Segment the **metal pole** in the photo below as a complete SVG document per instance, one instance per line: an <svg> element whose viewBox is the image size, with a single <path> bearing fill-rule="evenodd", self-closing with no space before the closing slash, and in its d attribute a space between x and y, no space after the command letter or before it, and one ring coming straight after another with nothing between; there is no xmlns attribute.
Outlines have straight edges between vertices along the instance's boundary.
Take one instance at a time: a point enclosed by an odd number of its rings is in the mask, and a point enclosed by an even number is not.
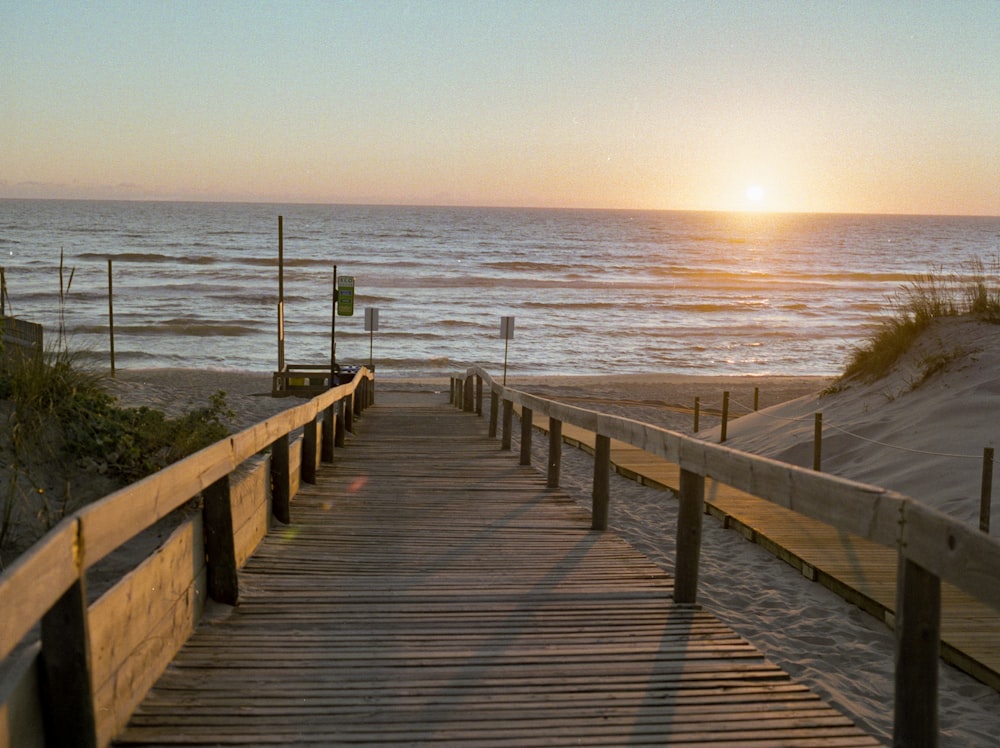
<svg viewBox="0 0 1000 748"><path fill-rule="evenodd" d="M337 265L333 265L333 272L332 312L331 323L331 369L330 386L333 387L336 383L336 345L335 338L338 295L337 284Z"/></svg>
<svg viewBox="0 0 1000 748"><path fill-rule="evenodd" d="M279 215L278 218L278 371L283 373L285 366L284 333L284 280L283 257L283 216Z"/></svg>
<svg viewBox="0 0 1000 748"><path fill-rule="evenodd" d="M115 356L114 331L113 294L112 259L108 258L108 293L109 315L110 353L110 367L111 377L115 378Z"/></svg>

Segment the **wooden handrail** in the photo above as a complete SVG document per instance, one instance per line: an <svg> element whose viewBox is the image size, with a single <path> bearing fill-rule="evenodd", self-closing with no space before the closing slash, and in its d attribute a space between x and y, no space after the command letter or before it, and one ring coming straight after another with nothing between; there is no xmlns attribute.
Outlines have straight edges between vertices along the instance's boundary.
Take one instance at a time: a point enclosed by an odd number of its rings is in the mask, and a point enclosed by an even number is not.
<svg viewBox="0 0 1000 748"><path fill-rule="evenodd" d="M0 576L0 659L5 660L35 625L42 621L42 658L47 668L66 668L65 655L48 650L49 642L69 642L74 671L89 667L85 574L86 570L198 494L211 495L212 506L206 516L229 520L228 477L243 463L284 439L293 431L304 426L304 438L314 440L305 450L316 460L316 428L308 428L322 415L327 433L335 420L340 432L341 422L372 403L372 373L362 367L350 382L328 390L305 402L211 445L138 482L117 491L69 515L3 572ZM60 702L60 724L72 734L75 745L99 745L98 737L78 732L82 724L85 733L94 732L93 695L89 692L73 696L78 703L67 708L80 710L80 715L66 714L67 705ZM79 630L63 632L54 629L57 621L75 617ZM235 561L230 558L225 562L233 566L214 577L229 580L230 587L235 577ZM331 412L338 402L351 403L343 408L345 419L335 418ZM329 458L333 443L332 434L324 433L324 454ZM66 699L64 690L42 698L42 711L47 714L46 698ZM232 521L224 529L230 536L223 546L232 549ZM48 741L58 743L61 737L48 735L51 720L45 722ZM74 680L90 685L90 672ZM79 605L84 607L65 616L67 606ZM206 527L206 535L219 532L219 528ZM209 541L209 567L215 562ZM309 480L308 469L303 468L304 479ZM59 615L51 614L59 606Z"/></svg>
<svg viewBox="0 0 1000 748"><path fill-rule="evenodd" d="M482 382L487 382L491 393L490 430L495 437L498 408L504 413L502 449L510 449L509 414L514 404L521 406L526 420L547 416L555 429L566 423L595 433L599 444L614 439L678 464L681 472L681 510L678 516L674 594L677 602L695 603L706 477L884 546L897 548L899 562L896 609L895 745L937 746L937 673L940 644L940 583L946 581L1000 611L1000 541L900 493L739 451L628 418L601 413L550 400L498 384L483 367L473 366L454 381L453 391L471 392L475 385L481 411ZM608 506L603 485L609 456L606 449L595 453L594 484L594 529L605 529ZM552 467L559 461L550 439L548 484L559 484ZM462 404L465 410L473 410L468 395Z"/></svg>

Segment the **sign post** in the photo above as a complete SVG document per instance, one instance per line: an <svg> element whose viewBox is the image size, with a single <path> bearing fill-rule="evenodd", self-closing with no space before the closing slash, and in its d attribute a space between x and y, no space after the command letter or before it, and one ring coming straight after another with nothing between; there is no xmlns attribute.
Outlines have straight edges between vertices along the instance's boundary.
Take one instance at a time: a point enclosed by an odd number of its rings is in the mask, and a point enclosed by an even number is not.
<svg viewBox="0 0 1000 748"><path fill-rule="evenodd" d="M501 316L500 337L505 340L504 372L503 375L503 385L506 386L507 380L507 364L509 345L509 340L513 338L514 328L514 316Z"/></svg>
<svg viewBox="0 0 1000 748"><path fill-rule="evenodd" d="M370 346L369 369L374 371L373 358L373 333L379 329L379 309L370 307L365 309L365 331L370 332Z"/></svg>

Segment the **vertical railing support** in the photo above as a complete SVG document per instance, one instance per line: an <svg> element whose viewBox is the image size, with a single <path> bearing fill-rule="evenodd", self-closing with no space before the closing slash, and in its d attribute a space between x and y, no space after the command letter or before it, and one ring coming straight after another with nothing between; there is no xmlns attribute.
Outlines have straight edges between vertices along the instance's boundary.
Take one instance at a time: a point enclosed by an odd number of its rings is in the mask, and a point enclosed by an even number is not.
<svg viewBox="0 0 1000 748"><path fill-rule="evenodd" d="M286 434L277 438L271 445L271 475L272 497L272 513L277 520L284 524L290 524L290 472L289 449L289 438Z"/></svg>
<svg viewBox="0 0 1000 748"><path fill-rule="evenodd" d="M592 530L603 531L607 529L608 523L610 492L610 437L597 433L595 441L593 488L592 493Z"/></svg>
<svg viewBox="0 0 1000 748"><path fill-rule="evenodd" d="M344 427L346 432L354 433L353 415L354 413L354 395L347 395L342 401L342 413L344 417Z"/></svg>
<svg viewBox="0 0 1000 748"><path fill-rule="evenodd" d="M232 606L238 603L238 580L232 514L230 475L226 475L208 486L202 493L203 503L204 537L207 566L207 583L209 596L217 602Z"/></svg>
<svg viewBox="0 0 1000 748"><path fill-rule="evenodd" d="M483 408L483 381L482 376L477 374L476 377L476 404L475 411L477 416L482 416Z"/></svg>
<svg viewBox="0 0 1000 748"><path fill-rule="evenodd" d="M722 413L722 417L720 429L720 443L724 443L727 439L729 404L730 392L725 390L723 394Z"/></svg>
<svg viewBox="0 0 1000 748"><path fill-rule="evenodd" d="M352 409L354 417L360 419L362 415L364 398L363 385L362 383L355 391L351 397Z"/></svg>
<svg viewBox="0 0 1000 748"><path fill-rule="evenodd" d="M334 421L335 445L338 449L345 446L346 436L346 424L347 418L345 413L344 400L342 399L334 403L335 411Z"/></svg>
<svg viewBox="0 0 1000 748"><path fill-rule="evenodd" d="M531 465L532 420L533 414L531 409L522 406L521 421L520 456L519 465Z"/></svg>
<svg viewBox="0 0 1000 748"><path fill-rule="evenodd" d="M981 480L980 518L979 523L980 530L988 534L990 530L992 494L992 485L994 454L994 448L990 447L985 447L983 453L983 458Z"/></svg>
<svg viewBox="0 0 1000 748"><path fill-rule="evenodd" d="M497 432L499 404L499 396L497 392L491 390L491 399L488 432L489 438L496 438Z"/></svg>
<svg viewBox="0 0 1000 748"><path fill-rule="evenodd" d="M464 394L463 403L463 410L466 412L473 412L474 410L475 388L472 374L466 377L463 389Z"/></svg>
<svg viewBox="0 0 1000 748"><path fill-rule="evenodd" d="M822 413L817 411L814 415L814 434L813 457L813 471L821 471L822 445Z"/></svg>
<svg viewBox="0 0 1000 748"><path fill-rule="evenodd" d="M332 404L323 410L323 423L321 445L321 460L326 463L332 463L334 459L336 421L336 417L334 405Z"/></svg>
<svg viewBox="0 0 1000 748"><path fill-rule="evenodd" d="M513 405L512 400L504 399L502 409L502 422L501 445L501 449L506 451L511 449L512 437Z"/></svg>
<svg viewBox="0 0 1000 748"><path fill-rule="evenodd" d="M678 494L679 506L677 525L674 596L675 602L691 604L696 603L699 568L703 516L704 512L705 482L704 476L682 469L680 473L680 482Z"/></svg>
<svg viewBox="0 0 1000 748"><path fill-rule="evenodd" d="M561 461L562 437L562 421L551 417L549 419L549 445L547 479L547 488L558 488L560 483Z"/></svg>
<svg viewBox="0 0 1000 748"><path fill-rule="evenodd" d="M895 626L895 688L894 745L909 748L935 748L938 743L938 674L940 650L940 633L941 585L938 577L907 558L901 553L899 557Z"/></svg>
<svg viewBox="0 0 1000 748"><path fill-rule="evenodd" d="M56 746L69 745L94 748L98 745L92 683L90 641L88 626L86 585L84 571L80 567L80 576L43 617L41 623L41 638L40 687L46 745ZM77 519L76 530L79 539L80 523Z"/></svg>
<svg viewBox="0 0 1000 748"><path fill-rule="evenodd" d="M313 418L303 426L303 439L300 470L300 477L302 482L310 484L316 484L318 435L317 420Z"/></svg>

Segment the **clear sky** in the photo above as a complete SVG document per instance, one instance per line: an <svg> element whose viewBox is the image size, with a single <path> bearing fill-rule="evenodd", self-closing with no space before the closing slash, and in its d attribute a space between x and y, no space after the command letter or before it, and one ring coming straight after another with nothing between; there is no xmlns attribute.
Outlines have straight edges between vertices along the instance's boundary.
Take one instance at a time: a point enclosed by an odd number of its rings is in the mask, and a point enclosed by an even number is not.
<svg viewBox="0 0 1000 748"><path fill-rule="evenodd" d="M277 2L95 2L0 0L0 197L59 197L380 203L1000 215L1000 0L875 0L643 1L615 0Z"/></svg>

